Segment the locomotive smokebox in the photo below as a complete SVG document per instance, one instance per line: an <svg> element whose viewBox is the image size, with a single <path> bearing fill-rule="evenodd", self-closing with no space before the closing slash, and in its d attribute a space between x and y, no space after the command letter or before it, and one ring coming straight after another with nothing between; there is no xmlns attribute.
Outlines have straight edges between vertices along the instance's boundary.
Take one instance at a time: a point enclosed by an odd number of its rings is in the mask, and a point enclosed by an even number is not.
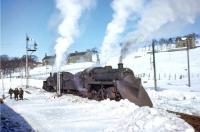
<svg viewBox="0 0 200 132"><path fill-rule="evenodd" d="M123 69L123 63L118 63L118 69Z"/></svg>

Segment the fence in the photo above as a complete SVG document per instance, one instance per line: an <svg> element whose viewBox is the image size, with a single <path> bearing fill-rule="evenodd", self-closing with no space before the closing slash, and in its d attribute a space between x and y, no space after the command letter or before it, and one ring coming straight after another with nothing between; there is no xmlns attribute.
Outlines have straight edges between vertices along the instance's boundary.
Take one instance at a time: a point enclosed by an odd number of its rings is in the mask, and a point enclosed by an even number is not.
<svg viewBox="0 0 200 132"><path fill-rule="evenodd" d="M159 80L178 80L186 78L188 78L188 75L184 74L172 73L159 73L156 75L158 81ZM143 78L147 78L149 80L153 80L154 78L154 77L153 73L144 73L140 74L137 74L136 77ZM192 73L191 76L191 78L200 78L200 73Z"/></svg>

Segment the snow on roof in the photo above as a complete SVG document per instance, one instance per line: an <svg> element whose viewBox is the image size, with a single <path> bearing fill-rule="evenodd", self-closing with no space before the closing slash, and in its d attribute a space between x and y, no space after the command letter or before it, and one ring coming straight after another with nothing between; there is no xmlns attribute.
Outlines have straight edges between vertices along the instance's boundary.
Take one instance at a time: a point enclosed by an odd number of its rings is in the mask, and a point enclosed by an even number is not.
<svg viewBox="0 0 200 132"><path fill-rule="evenodd" d="M183 37L180 39L185 40L187 39L187 37Z"/></svg>

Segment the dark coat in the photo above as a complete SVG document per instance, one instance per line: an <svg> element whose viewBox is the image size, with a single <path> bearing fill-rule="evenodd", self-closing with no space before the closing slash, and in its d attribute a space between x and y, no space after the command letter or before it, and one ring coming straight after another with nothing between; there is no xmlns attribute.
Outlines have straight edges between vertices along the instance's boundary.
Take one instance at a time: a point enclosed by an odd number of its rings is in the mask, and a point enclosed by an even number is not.
<svg viewBox="0 0 200 132"><path fill-rule="evenodd" d="M11 94L13 94L14 91L12 91L14 90L10 88L8 93Z"/></svg>
<svg viewBox="0 0 200 132"><path fill-rule="evenodd" d="M22 97L23 97L24 92L21 88L21 90L19 90L19 96Z"/></svg>
<svg viewBox="0 0 200 132"><path fill-rule="evenodd" d="M19 90L17 89L14 90L14 95L17 96L18 96L19 92Z"/></svg>

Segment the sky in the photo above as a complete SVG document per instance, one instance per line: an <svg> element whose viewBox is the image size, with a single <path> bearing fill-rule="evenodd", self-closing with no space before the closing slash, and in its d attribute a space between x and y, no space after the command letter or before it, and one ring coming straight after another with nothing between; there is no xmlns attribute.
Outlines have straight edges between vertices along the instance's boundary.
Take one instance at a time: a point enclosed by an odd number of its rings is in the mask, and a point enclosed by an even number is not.
<svg viewBox="0 0 200 132"><path fill-rule="evenodd" d="M40 61L44 56L46 52L49 55L54 55L55 53L54 47L55 47L57 39L60 35L58 31L58 27L62 20L60 15L60 11L56 5L56 0L1 0L1 25L0 54L6 54L12 57L16 56L21 57L25 52L26 41L25 40L26 34L30 37L34 39L38 45L38 48L34 55L38 56ZM110 0L96 0L95 5L92 6L92 8L82 13L81 17L78 21L79 27L79 33L74 37L74 41L67 50L67 52L82 51L96 47L100 51L105 38L107 30L107 25L112 21L114 12L111 5L112 1ZM178 21L173 22L173 24L166 24L160 29L154 32L154 38L176 36L181 35L185 35L192 32L200 34L200 17L198 14L194 22L190 23L186 23L183 27ZM130 15L126 25L125 31L119 34L125 34L131 30L134 30L139 20L141 19L142 15L135 18ZM123 37L119 37L120 42ZM148 0L144 0L145 2L149 2ZM67 26L65 30L68 30Z"/></svg>

